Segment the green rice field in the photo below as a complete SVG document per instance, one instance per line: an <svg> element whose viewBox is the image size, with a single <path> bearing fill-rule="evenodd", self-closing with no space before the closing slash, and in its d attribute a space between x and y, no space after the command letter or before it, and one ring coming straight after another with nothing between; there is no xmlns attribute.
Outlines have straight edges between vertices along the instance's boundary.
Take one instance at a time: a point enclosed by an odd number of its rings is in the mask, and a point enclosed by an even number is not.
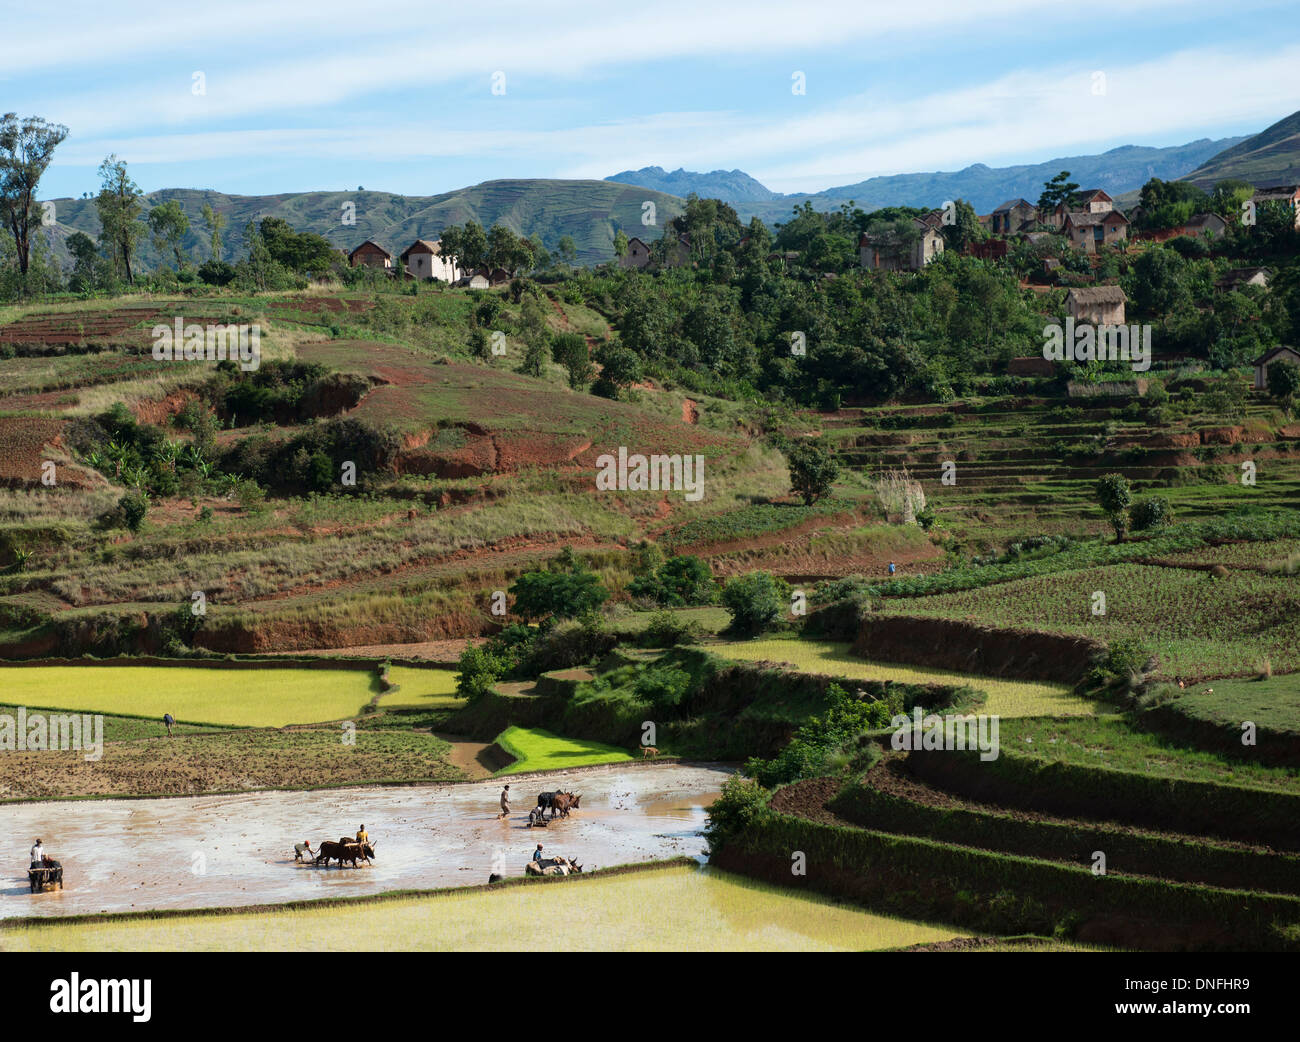
<svg viewBox="0 0 1300 1042"><path fill-rule="evenodd" d="M512 726L497 736L496 743L516 758L514 763L498 772L499 776L545 770L568 769L633 760L631 753L620 748L602 743L561 737L540 729L526 729Z"/></svg>

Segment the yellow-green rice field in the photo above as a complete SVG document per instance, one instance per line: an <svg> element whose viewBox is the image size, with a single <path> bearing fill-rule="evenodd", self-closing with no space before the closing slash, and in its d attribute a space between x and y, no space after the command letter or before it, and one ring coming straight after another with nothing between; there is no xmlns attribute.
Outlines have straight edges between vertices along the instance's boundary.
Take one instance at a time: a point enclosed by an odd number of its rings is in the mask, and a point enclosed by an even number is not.
<svg viewBox="0 0 1300 1042"><path fill-rule="evenodd" d="M429 669L398 666L390 666L388 674L389 681L398 685L399 690L380 696L379 707L386 710L399 709L456 709L464 706L465 699L456 694L456 672L444 669Z"/></svg>
<svg viewBox="0 0 1300 1042"><path fill-rule="evenodd" d="M1074 695L1066 686L1044 682L1009 680L903 665L869 661L852 654L848 643L812 641L786 638L708 644L707 649L727 658L746 661L769 661L791 664L804 672L870 680L887 680L904 683L965 684L987 691L989 698L979 712L1001 716L1048 716L1091 715L1097 710L1094 701Z"/></svg>
<svg viewBox="0 0 1300 1042"><path fill-rule="evenodd" d="M491 890L473 890L379 902L294 910L58 925L54 923L0 930L0 951L303 951L401 950L406 951L845 951L890 948L966 936L957 929L875 915L811 895L799 894L710 869L676 865L653 870ZM539 908L556 909L558 914L539 914Z"/></svg>
<svg viewBox="0 0 1300 1042"><path fill-rule="evenodd" d="M272 727L339 720L357 716L377 692L376 677L369 671L278 668L239 669L184 667L87 665L83 666L0 667L0 691L7 703L34 708L55 708L72 711L159 718L170 712L181 723L231 726Z"/></svg>

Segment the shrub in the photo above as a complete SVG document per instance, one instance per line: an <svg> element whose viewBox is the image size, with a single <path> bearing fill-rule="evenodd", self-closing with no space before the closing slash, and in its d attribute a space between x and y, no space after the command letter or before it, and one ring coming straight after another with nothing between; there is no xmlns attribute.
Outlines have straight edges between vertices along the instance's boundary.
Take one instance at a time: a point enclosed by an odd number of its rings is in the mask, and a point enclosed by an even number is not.
<svg viewBox="0 0 1300 1042"><path fill-rule="evenodd" d="M655 569L653 573L640 576L627 585L630 596L650 598L659 604L678 607L685 606L700 606L712 603L716 592L711 571L707 563L694 555L678 555L670 558Z"/></svg>
<svg viewBox="0 0 1300 1042"><path fill-rule="evenodd" d="M581 620L567 620L559 622L536 638L526 670L533 675L552 670L573 668L590 664L607 654L617 644L617 637L605 627L599 617L589 614Z"/></svg>
<svg viewBox="0 0 1300 1042"><path fill-rule="evenodd" d="M634 684L634 692L637 698L650 703L656 710L665 711L676 709L692 686L691 675L683 670L670 667L664 668L649 668L639 675Z"/></svg>
<svg viewBox="0 0 1300 1042"><path fill-rule="evenodd" d="M140 492L129 492L118 501L118 509L121 515L123 523L131 532L138 532L143 525L148 509L149 502L147 494Z"/></svg>
<svg viewBox="0 0 1300 1042"><path fill-rule="evenodd" d="M1131 527L1135 531L1142 531L1162 527L1172 522L1172 511L1168 500L1159 496L1152 496L1134 502L1130 512Z"/></svg>
<svg viewBox="0 0 1300 1042"><path fill-rule="evenodd" d="M820 444L811 442L799 442L785 452L792 490L801 496L806 507L829 493L839 472L838 466L828 448Z"/></svg>
<svg viewBox="0 0 1300 1042"><path fill-rule="evenodd" d="M526 573L518 578L508 590L515 598L515 608L527 618L539 619L558 618L572 618L595 610L609 597L608 592L594 573L579 567L579 570L569 572L539 571Z"/></svg>
<svg viewBox="0 0 1300 1042"><path fill-rule="evenodd" d="M481 697L506 670L506 664L491 652L480 646L469 646L462 653L458 661L458 672L456 680L457 693L471 702Z"/></svg>
<svg viewBox="0 0 1300 1042"><path fill-rule="evenodd" d="M770 793L754 780L733 775L724 784L720 795L709 808L705 834L711 852L719 848L721 844L729 838L740 835L759 824L771 814L768 804Z"/></svg>
<svg viewBox="0 0 1300 1042"><path fill-rule="evenodd" d="M732 625L737 631L753 633L767 628L781 616L785 608L785 584L768 573L756 572L747 575L734 577L726 585L722 593L722 603L732 617Z"/></svg>
<svg viewBox="0 0 1300 1042"><path fill-rule="evenodd" d="M648 647L672 647L679 644L694 643L702 634L702 628L694 622L680 622L669 612L661 611L654 614L641 636L641 643Z"/></svg>

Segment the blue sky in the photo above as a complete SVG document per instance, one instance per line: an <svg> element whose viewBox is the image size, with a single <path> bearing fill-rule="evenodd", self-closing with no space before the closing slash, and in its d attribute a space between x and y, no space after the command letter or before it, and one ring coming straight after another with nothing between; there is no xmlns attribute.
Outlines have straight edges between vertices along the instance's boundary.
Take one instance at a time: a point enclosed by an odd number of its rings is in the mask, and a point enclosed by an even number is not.
<svg viewBox="0 0 1300 1042"><path fill-rule="evenodd" d="M95 168L110 151L125 159L141 188L191 187L247 194L364 188L428 196L497 177L603 177L627 168L743 169L777 191L814 191L880 174L1032 162L1130 144L1162 145L1255 132L1300 108L1300 25L1294 0L1043 2L1039 0L930 0L841 3L744 2L428 4L391 0L372 5L327 0L188 5L126 1L116 4L62 4L57 20L34 5L5 14L7 36L34 44L0 54L0 108L63 122L72 130L43 182L42 196L75 196L98 189ZM792 91L795 73L804 74L806 93Z"/></svg>

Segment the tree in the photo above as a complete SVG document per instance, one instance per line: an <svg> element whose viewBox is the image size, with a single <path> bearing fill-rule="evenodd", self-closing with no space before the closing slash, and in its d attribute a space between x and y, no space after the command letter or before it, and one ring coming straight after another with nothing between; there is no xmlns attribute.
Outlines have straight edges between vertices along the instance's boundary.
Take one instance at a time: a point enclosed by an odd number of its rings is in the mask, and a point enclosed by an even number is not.
<svg viewBox="0 0 1300 1042"><path fill-rule="evenodd" d="M509 591L514 597L514 608L526 618L544 620L576 617L596 610L610 595L597 576L580 564L572 571L536 571L523 574L510 586Z"/></svg>
<svg viewBox="0 0 1300 1042"><path fill-rule="evenodd" d="M569 235L564 235L559 240L557 244L556 251L561 261L565 264L571 266L577 261L577 248L574 239Z"/></svg>
<svg viewBox="0 0 1300 1042"><path fill-rule="evenodd" d="M564 366L567 372L569 385L572 389L576 390L586 387L591 381L594 375L594 367L591 361L585 338L579 333L558 333L553 336L551 344L552 356L555 361Z"/></svg>
<svg viewBox="0 0 1300 1042"><path fill-rule="evenodd" d="M85 292L95 288L99 280L99 267L101 260L97 247L92 239L82 232L75 232L66 239L66 245L74 261L70 287L77 292Z"/></svg>
<svg viewBox="0 0 1300 1042"><path fill-rule="evenodd" d="M711 571L707 563L700 558L692 555L679 555L670 558L651 571L634 579L626 588L632 597L647 597L663 605L675 607L706 605L713 602L715 595L715 587Z"/></svg>
<svg viewBox="0 0 1300 1042"><path fill-rule="evenodd" d="M622 389L643 379L640 359L633 351L617 346L605 346L597 355L602 367L600 375L592 389L593 393L611 399L618 399Z"/></svg>
<svg viewBox="0 0 1300 1042"><path fill-rule="evenodd" d="M126 163L117 159L116 155L109 155L98 169L101 180L101 189L95 200L101 223L101 244L110 257L124 269L128 283L134 284L132 260L145 226L140 219L143 209L140 190L128 173Z"/></svg>
<svg viewBox="0 0 1300 1042"><path fill-rule="evenodd" d="M1148 314L1159 316L1164 324L1170 312L1186 301L1190 294L1186 284L1187 262L1175 251L1159 246L1153 246L1143 252L1133 264L1131 270L1130 296L1137 308Z"/></svg>
<svg viewBox="0 0 1300 1042"><path fill-rule="evenodd" d="M444 229L440 236L440 248L443 255L454 258L458 268L467 273L486 266L488 248L486 235L481 225L471 220L462 227L451 225Z"/></svg>
<svg viewBox="0 0 1300 1042"><path fill-rule="evenodd" d="M794 444L785 453L791 481L792 490L801 495L805 505L809 505L829 493L839 473L839 468L828 448L822 444L804 441Z"/></svg>
<svg viewBox="0 0 1300 1042"><path fill-rule="evenodd" d="M148 217L148 221L155 247L161 252L169 246L173 251L178 271L183 267L183 260L180 243L189 230L189 221L178 200L173 199L151 208Z"/></svg>
<svg viewBox="0 0 1300 1042"><path fill-rule="evenodd" d="M785 608L784 584L766 572L754 572L746 575L733 577L724 587L721 598L723 605L731 615L733 627L739 632L750 633L758 632L769 626L781 616Z"/></svg>
<svg viewBox="0 0 1300 1042"><path fill-rule="evenodd" d="M1051 213L1058 205L1065 204L1067 207L1073 203L1074 197L1080 186L1076 183L1069 181L1070 171L1063 171L1044 184L1044 189L1037 203L1039 210L1045 213Z"/></svg>
<svg viewBox="0 0 1300 1042"><path fill-rule="evenodd" d="M1129 512L1133 499L1132 489L1128 479L1116 472L1104 476L1098 480L1095 490L1096 499L1115 531L1117 541L1121 541L1129 525Z"/></svg>
<svg viewBox="0 0 1300 1042"><path fill-rule="evenodd" d="M143 524L148 510L149 500L147 493L140 491L126 493L119 501L118 507L121 512L125 526L132 532L138 532Z"/></svg>
<svg viewBox="0 0 1300 1042"><path fill-rule="evenodd" d="M40 180L52 158L53 151L67 136L69 128L34 117L19 119L16 113L7 113L0 120L0 215L13 238L20 273L25 277L28 271L31 246L30 231L33 224L41 221L36 195Z"/></svg>
<svg viewBox="0 0 1300 1042"><path fill-rule="evenodd" d="M1268 389L1271 396L1278 400L1288 415L1292 412L1297 395L1300 395L1300 367L1289 361L1277 361L1267 366L1266 371Z"/></svg>
<svg viewBox="0 0 1300 1042"><path fill-rule="evenodd" d="M333 246L320 235L309 232L298 232L287 222L280 218L267 217L262 220L260 226L261 238L271 259L292 271L319 276L329 271L339 258Z"/></svg>
<svg viewBox="0 0 1300 1042"><path fill-rule="evenodd" d="M209 203L205 202L201 212L203 220L208 230L211 255L211 260L215 263L220 263L222 246L222 232L227 223L226 216L215 212Z"/></svg>
<svg viewBox="0 0 1300 1042"><path fill-rule="evenodd" d="M970 203L959 198L955 203L955 220L953 224L941 226L941 234L947 249L959 252L971 243L988 237L988 233L981 224L974 208Z"/></svg>
<svg viewBox="0 0 1300 1042"><path fill-rule="evenodd" d="M626 256L629 246L629 238L623 230L619 228L614 237L614 248L615 256L620 259Z"/></svg>

